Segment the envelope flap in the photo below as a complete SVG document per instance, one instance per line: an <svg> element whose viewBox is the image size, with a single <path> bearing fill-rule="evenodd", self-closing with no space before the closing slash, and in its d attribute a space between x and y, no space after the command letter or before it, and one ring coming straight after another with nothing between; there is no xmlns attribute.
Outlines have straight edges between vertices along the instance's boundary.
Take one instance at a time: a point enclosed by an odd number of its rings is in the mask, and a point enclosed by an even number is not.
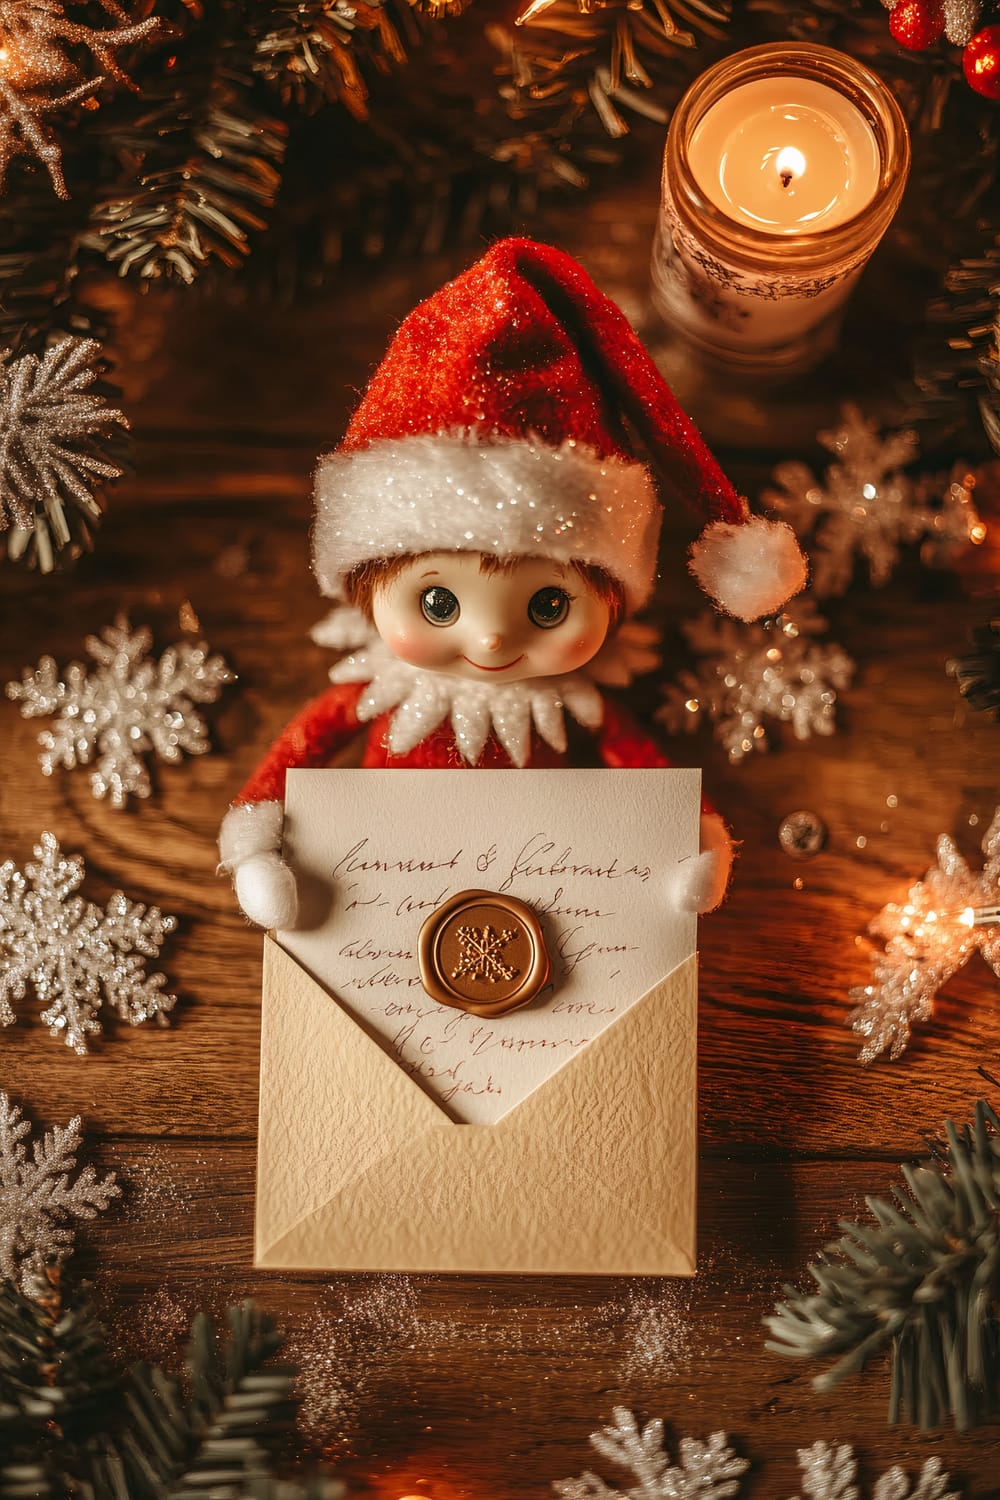
<svg viewBox="0 0 1000 1500"><path fill-rule="evenodd" d="M434 1125L449 1123L438 1107L303 968L270 937L265 937L260 1077L260 1140L268 1146L258 1159L257 1232L260 1241L269 1244L343 1188L356 1175Z"/></svg>
<svg viewBox="0 0 1000 1500"><path fill-rule="evenodd" d="M322 1057L317 1043L308 1070L343 1075L323 1097L337 1099L338 1119L328 1126L296 1105L293 1135L318 1130L312 1162L325 1151L333 1158L323 1181L341 1183L324 1203L315 1191L299 1196L298 1223L291 1200L261 1218L262 1194L273 1200L271 1177L278 1160L262 1115L260 1192L258 1206L258 1264L276 1267L334 1266L349 1269L618 1274L690 1274L694 1270L697 964L689 958L524 1102L492 1127L452 1124L428 1099L429 1112L411 1109L414 1086L394 1092L382 1069L355 1066L375 1045L341 1012L345 1025L325 1035L339 1050ZM319 990L285 955L281 955L286 988ZM345 1119L355 1122L353 1135L339 1133Z"/></svg>

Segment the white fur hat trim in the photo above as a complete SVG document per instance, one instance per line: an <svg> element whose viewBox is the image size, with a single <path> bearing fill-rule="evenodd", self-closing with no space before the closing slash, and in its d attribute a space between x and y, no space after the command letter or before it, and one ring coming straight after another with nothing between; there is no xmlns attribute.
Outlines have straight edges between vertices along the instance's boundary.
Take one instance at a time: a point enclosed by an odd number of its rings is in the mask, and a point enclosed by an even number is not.
<svg viewBox="0 0 1000 1500"><path fill-rule="evenodd" d="M555 448L535 437L517 438L455 432L379 440L366 448L327 455L318 462L315 485L314 567L323 592L340 598L344 577L361 562L411 553L460 550L507 556L541 556L565 563L573 560L600 565L624 585L628 613L648 600L654 579L661 512L650 476L642 464L611 456L604 458L572 439Z"/></svg>
<svg viewBox="0 0 1000 1500"><path fill-rule="evenodd" d="M777 612L786 601L804 587L807 576L807 564L794 533L787 524L754 517L740 524L717 521L705 528L690 550L690 569L705 592L712 597L725 612L746 621Z"/></svg>

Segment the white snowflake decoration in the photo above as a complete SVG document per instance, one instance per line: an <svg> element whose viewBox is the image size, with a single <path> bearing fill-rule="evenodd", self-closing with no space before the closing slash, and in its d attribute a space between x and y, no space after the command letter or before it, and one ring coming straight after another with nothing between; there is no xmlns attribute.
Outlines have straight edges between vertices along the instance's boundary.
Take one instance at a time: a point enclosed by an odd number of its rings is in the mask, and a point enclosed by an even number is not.
<svg viewBox="0 0 1000 1500"><path fill-rule="evenodd" d="M40 1142L35 1140L30 1158L23 1140L31 1127L5 1093L0 1092L0 1278L17 1284L30 1296L47 1267L61 1262L71 1250L74 1237L73 1220L92 1218L107 1208L111 1199L121 1193L113 1173L99 1180L91 1166L84 1167L71 1183L80 1141L81 1119L75 1116L66 1127L54 1127Z"/></svg>
<svg viewBox="0 0 1000 1500"><path fill-rule="evenodd" d="M704 719L713 724L713 735L736 763L752 752L770 748L765 720L790 723L796 739L835 733L837 693L850 685L855 663L837 643L816 641L828 626L809 597L798 600L775 619L747 625L709 610L681 627L691 649L699 659L696 670L684 670L664 691L664 704L656 716L673 733L695 731Z"/></svg>
<svg viewBox="0 0 1000 1500"><path fill-rule="evenodd" d="M922 542L925 561L947 562L962 545L982 543L987 532L972 502L973 479L958 468L947 482L925 478L917 483L901 471L918 456L917 433L907 430L881 436L876 425L867 421L856 406L844 405L837 429L818 434L818 440L835 458L820 482L807 465L794 460L779 465L772 474L777 487L764 492L762 501L780 513L809 547L813 591L818 599L845 593L851 582L857 557L866 560L871 582L878 587L887 582L897 562L902 544Z"/></svg>
<svg viewBox="0 0 1000 1500"><path fill-rule="evenodd" d="M861 1491L856 1483L857 1463L851 1447L818 1441L809 1448L798 1450L804 1500L861 1500ZM878 1479L872 1491L872 1500L961 1500L960 1492L947 1489L950 1479L936 1456L925 1461L913 1487L902 1467L894 1466Z"/></svg>
<svg viewBox="0 0 1000 1500"><path fill-rule="evenodd" d="M870 925L869 931L886 940L885 950L874 952L872 982L849 992L857 1005L850 1018L854 1030L864 1040L859 1056L866 1063L888 1050L893 1059L902 1054L910 1038L912 1025L930 1018L937 992L977 949L996 974L1000 976L1000 910L989 916L1000 900L1000 807L981 844L986 858L982 871L974 874L948 834L937 841L937 863L909 891L905 904L888 903Z"/></svg>
<svg viewBox="0 0 1000 1500"><path fill-rule="evenodd" d="M87 1052L87 1036L101 1033L99 1012L106 1001L128 1025L138 1025L154 1017L163 1025L176 997L162 990L166 980L161 973L147 974L144 960L157 957L164 938L177 927L174 918L128 899L121 891L113 894L103 909L75 894L85 875L82 858L64 858L54 835L44 832L35 850L37 863L29 863L22 874L10 860L0 866L0 1025L9 1026L16 1020L12 1002L24 998L29 982L44 1008L40 1016L52 1034L81 1055Z"/></svg>
<svg viewBox="0 0 1000 1500"><path fill-rule="evenodd" d="M565 1500L726 1500L739 1494L748 1462L734 1453L725 1434L717 1431L704 1442L685 1437L679 1444L679 1464L674 1465L663 1445L663 1423L657 1419L640 1428L632 1412L619 1406L613 1410L614 1424L590 1435L591 1444L601 1456L635 1481L626 1489L614 1488L590 1471L574 1479L556 1482L552 1489ZM857 1484L857 1464L851 1447L817 1442L810 1448L797 1450L804 1500L863 1500ZM872 1491L872 1500L961 1500L960 1492L946 1489L950 1479L935 1456L926 1461L913 1487L902 1467L894 1466L879 1478Z"/></svg>
<svg viewBox="0 0 1000 1500"><path fill-rule="evenodd" d="M613 1409L614 1425L591 1434L590 1443L603 1458L623 1471L637 1482L624 1491L613 1488L590 1471L575 1479L555 1482L554 1492L565 1500L662 1500L725 1500L739 1493L739 1480L750 1465L732 1451L723 1432L713 1433L706 1442L683 1437L678 1448L679 1463L674 1465L664 1445L664 1423L656 1418L641 1428L632 1412L622 1406Z"/></svg>
<svg viewBox="0 0 1000 1500"><path fill-rule="evenodd" d="M74 661L61 679L55 660L43 656L34 672L26 668L22 680L7 683L6 694L20 705L24 718L57 715L55 725L39 734L42 773L50 776L56 768L96 764L90 779L95 798L109 797L114 807L124 807L129 796L150 797L152 787L143 756L152 751L166 762L178 762L184 754L199 755L209 750L207 726L194 705L213 702L234 676L220 655L210 655L206 643L182 641L167 649L157 661L147 656L153 637L146 627L133 632L127 619L120 615L114 624L86 640L86 649L97 664L97 671Z"/></svg>

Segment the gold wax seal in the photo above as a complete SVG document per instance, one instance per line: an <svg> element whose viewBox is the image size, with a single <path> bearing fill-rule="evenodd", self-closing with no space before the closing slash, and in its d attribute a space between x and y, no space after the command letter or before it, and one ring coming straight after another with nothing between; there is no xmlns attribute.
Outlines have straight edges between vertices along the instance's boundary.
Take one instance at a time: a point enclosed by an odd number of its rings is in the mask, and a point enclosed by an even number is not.
<svg viewBox="0 0 1000 1500"><path fill-rule="evenodd" d="M418 957L421 981L427 994L438 1002L483 1017L499 1016L528 1004L549 981L550 966L541 927L533 910L517 898L481 890L465 890L448 899L423 923L418 940Z"/></svg>

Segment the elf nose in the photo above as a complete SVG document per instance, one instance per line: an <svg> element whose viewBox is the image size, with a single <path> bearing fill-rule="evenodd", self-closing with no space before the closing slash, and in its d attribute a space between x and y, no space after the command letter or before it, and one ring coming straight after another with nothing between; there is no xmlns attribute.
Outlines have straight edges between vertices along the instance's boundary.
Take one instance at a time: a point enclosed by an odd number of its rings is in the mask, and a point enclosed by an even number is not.
<svg viewBox="0 0 1000 1500"><path fill-rule="evenodd" d="M498 633L490 633L482 637L481 643L484 649L488 652L495 653L501 648L503 637Z"/></svg>

